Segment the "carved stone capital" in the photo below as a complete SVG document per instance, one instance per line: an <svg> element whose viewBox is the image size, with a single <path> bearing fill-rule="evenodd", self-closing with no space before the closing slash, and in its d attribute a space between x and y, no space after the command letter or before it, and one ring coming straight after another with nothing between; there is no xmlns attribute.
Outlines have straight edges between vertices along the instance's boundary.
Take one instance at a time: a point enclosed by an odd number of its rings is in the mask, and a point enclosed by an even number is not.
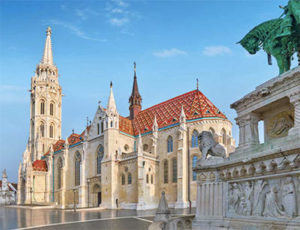
<svg viewBox="0 0 300 230"><path fill-rule="evenodd" d="M290 95L289 94L290 103L294 105L295 107L296 105L299 106L300 104L300 88L299 91L294 93Z"/></svg>

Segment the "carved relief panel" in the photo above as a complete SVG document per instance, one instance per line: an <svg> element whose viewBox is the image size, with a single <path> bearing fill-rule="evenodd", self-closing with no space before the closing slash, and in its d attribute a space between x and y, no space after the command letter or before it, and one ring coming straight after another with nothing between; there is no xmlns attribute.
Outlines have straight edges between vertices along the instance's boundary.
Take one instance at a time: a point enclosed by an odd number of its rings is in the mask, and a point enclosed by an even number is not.
<svg viewBox="0 0 300 230"><path fill-rule="evenodd" d="M300 209L299 205L300 189L300 175L296 176L289 176L281 178L271 179L265 179L251 180L244 182L237 182L229 183L228 190L228 216L255 216L279 218L293 218L299 216Z"/></svg>
<svg viewBox="0 0 300 230"><path fill-rule="evenodd" d="M267 130L268 136L271 138L276 138L286 136L288 135L288 130L293 127L294 123L294 116L292 111L290 110L288 111L286 111L279 113L271 118L269 122L268 121Z"/></svg>

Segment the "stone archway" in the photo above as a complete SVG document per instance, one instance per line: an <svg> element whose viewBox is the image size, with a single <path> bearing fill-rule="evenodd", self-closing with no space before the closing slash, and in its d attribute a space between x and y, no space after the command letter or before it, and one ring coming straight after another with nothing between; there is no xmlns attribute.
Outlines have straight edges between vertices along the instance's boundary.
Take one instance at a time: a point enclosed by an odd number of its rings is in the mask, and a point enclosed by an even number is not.
<svg viewBox="0 0 300 230"><path fill-rule="evenodd" d="M97 207L101 204L102 200L101 186L97 183L93 185L92 190L92 202L91 202L93 207Z"/></svg>

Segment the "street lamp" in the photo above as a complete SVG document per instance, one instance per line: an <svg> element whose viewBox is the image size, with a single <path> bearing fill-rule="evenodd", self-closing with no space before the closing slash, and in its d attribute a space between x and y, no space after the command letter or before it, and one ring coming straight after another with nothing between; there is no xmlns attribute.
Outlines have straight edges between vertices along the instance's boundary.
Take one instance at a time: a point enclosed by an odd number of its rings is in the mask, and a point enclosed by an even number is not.
<svg viewBox="0 0 300 230"><path fill-rule="evenodd" d="M32 196L33 190L31 186L30 188L31 200L31 207L32 205Z"/></svg>
<svg viewBox="0 0 300 230"><path fill-rule="evenodd" d="M76 208L75 197L76 189L73 189L73 192L74 196L73 194L74 200L74 212L76 212Z"/></svg>
<svg viewBox="0 0 300 230"><path fill-rule="evenodd" d="M91 181L90 179L87 179L88 187L88 209L89 207L89 185Z"/></svg>

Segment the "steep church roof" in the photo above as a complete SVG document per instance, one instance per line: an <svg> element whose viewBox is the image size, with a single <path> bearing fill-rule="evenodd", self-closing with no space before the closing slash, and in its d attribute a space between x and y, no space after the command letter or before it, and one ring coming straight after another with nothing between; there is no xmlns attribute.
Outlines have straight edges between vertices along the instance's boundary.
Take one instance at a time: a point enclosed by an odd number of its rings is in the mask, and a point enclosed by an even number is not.
<svg viewBox="0 0 300 230"><path fill-rule="evenodd" d="M190 120L204 118L222 118L226 119L226 116L222 113L219 110L207 97L198 90L194 90L163 102L159 104L153 106L138 113L132 122L133 125L134 135L142 134L151 131L153 124L155 115L157 117L158 128L166 127L179 122L179 120L182 108L183 108L186 116L186 120Z"/></svg>

